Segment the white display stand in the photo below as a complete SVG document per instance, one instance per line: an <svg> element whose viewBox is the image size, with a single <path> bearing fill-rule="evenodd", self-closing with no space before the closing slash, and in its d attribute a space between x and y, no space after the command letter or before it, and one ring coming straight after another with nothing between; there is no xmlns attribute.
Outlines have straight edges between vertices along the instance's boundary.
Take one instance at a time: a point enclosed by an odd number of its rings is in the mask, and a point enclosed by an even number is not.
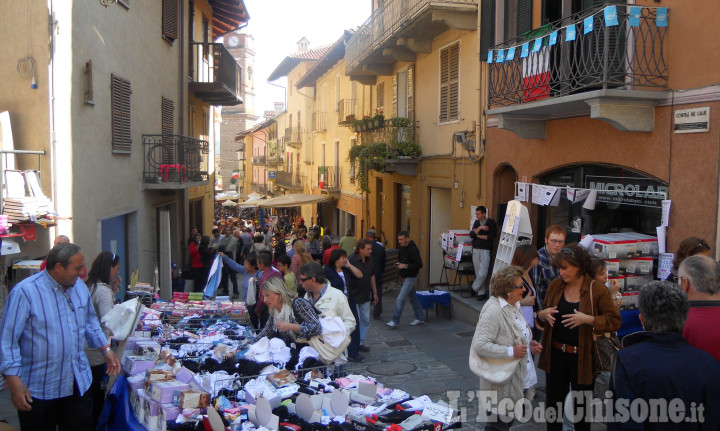
<svg viewBox="0 0 720 431"><path fill-rule="evenodd" d="M508 202L505 218L502 227L493 270L493 275L501 269L510 265L520 236L532 240L532 230L529 217L528 210L520 201L513 200Z"/></svg>

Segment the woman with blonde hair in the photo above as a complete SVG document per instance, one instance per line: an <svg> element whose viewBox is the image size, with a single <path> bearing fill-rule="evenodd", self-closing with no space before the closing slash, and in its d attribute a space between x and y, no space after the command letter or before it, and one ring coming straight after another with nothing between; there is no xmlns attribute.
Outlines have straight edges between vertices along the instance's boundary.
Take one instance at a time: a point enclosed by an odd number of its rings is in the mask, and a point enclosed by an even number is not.
<svg viewBox="0 0 720 431"><path fill-rule="evenodd" d="M288 345L293 342L297 343L297 338L309 339L322 333L322 329L319 319L319 314L311 303L303 298L296 298L286 289L282 278L274 277L264 282L261 293L269 311L269 317L261 332L257 335L257 339L264 337L273 338L281 338Z"/></svg>

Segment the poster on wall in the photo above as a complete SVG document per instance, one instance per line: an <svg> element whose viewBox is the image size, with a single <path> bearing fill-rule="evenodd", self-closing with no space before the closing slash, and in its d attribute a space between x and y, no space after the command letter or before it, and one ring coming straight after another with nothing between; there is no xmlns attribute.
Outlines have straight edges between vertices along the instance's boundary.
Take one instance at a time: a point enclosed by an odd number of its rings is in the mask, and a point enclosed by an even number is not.
<svg viewBox="0 0 720 431"><path fill-rule="evenodd" d="M527 193L527 189L529 185L525 183L516 183L517 188L517 192L515 197L515 201L516 200L523 202L526 202L528 199Z"/></svg>
<svg viewBox="0 0 720 431"><path fill-rule="evenodd" d="M649 178L637 177L620 177L608 176L588 175L584 178L588 189L597 189L596 203L601 203L648 207L661 208L663 200L667 198L668 187L658 181Z"/></svg>
<svg viewBox="0 0 720 431"><path fill-rule="evenodd" d="M672 273L674 254L672 253L660 253L658 261L658 279L662 280L666 280Z"/></svg>
<svg viewBox="0 0 720 431"><path fill-rule="evenodd" d="M677 110L674 111L674 124L673 131L678 134L692 133L709 132L710 128L709 122L710 118L710 107L701 107L695 108Z"/></svg>

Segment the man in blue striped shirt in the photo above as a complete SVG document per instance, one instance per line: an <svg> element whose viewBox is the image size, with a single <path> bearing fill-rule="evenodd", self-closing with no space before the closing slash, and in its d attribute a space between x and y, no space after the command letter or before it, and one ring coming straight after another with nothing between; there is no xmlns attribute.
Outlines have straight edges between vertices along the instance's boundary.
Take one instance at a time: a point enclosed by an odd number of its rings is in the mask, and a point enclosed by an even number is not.
<svg viewBox="0 0 720 431"><path fill-rule="evenodd" d="M84 342L102 352L108 366L108 374L117 374L120 370L120 364L102 331L87 288L79 276L84 267L84 257L78 246L68 243L61 243L54 247L48 255L46 269L24 280L13 288L7 300L0 325L0 372L6 377L13 404L17 409L22 430L54 429L57 424L60 430L79 430L92 429L91 402L88 389L92 380L91 370L84 351Z"/></svg>

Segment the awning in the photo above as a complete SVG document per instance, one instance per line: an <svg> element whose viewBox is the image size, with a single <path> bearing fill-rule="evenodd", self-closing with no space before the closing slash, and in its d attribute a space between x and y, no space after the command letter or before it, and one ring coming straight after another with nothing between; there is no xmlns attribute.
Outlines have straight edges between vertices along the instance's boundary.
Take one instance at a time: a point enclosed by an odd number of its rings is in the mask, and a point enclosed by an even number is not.
<svg viewBox="0 0 720 431"><path fill-rule="evenodd" d="M277 208L292 207L318 203L330 200L331 197L323 195L301 194L288 194L263 201L258 205L262 207Z"/></svg>
<svg viewBox="0 0 720 431"><path fill-rule="evenodd" d="M265 196L255 193L251 193L246 201L239 203L238 206L242 208L246 208L257 207L261 202L265 202Z"/></svg>
<svg viewBox="0 0 720 431"><path fill-rule="evenodd" d="M224 207L237 207L238 205L237 203L232 201L233 200L228 200L222 203L223 208Z"/></svg>

